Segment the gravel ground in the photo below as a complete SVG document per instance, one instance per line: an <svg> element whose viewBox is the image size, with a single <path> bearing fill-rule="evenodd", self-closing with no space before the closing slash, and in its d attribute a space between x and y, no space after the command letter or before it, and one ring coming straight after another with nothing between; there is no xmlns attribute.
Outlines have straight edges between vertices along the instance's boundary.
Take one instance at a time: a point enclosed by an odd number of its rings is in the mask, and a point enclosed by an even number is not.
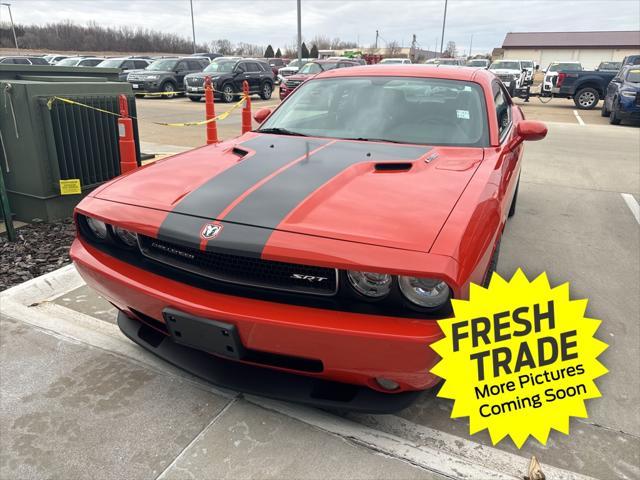
<svg viewBox="0 0 640 480"><path fill-rule="evenodd" d="M16 232L18 238L16 242L8 242L6 234L0 235L0 291L59 268L71 262L68 254L75 232L75 228L70 218L56 223L35 223L18 228Z"/></svg>

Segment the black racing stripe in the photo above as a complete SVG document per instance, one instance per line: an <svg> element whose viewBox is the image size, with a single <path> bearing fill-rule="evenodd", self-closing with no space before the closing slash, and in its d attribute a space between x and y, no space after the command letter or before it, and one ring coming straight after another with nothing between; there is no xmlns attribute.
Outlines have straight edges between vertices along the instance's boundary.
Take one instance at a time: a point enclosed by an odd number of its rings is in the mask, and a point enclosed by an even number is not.
<svg viewBox="0 0 640 480"><path fill-rule="evenodd" d="M222 222L223 228L217 237L208 242L207 249L222 253L259 258L266 243L272 232L268 229L230 223ZM197 217L179 214L170 214L160 230L158 235L158 239L200 250L200 232L204 224L208 223L207 220Z"/></svg>
<svg viewBox="0 0 640 480"><path fill-rule="evenodd" d="M182 199L167 216L159 229L158 238L163 240L182 244L195 248L200 248L200 231L205 223L216 219L224 209L247 190L261 180L288 163L323 145L327 144L330 140L283 136L262 135L242 143L242 146L255 150L255 154L241 161L236 165L222 172ZM269 230L226 223L221 234L211 243L214 250L223 252L259 256L270 234Z"/></svg>
<svg viewBox="0 0 640 480"><path fill-rule="evenodd" d="M304 155L309 151L327 143L330 140L310 139L299 137L263 135L242 143L241 146L254 150L256 153L217 175L189 194L176 205L172 212L197 216L209 219L215 219L233 201L259 181L288 163ZM189 168L187 163L184 168Z"/></svg>
<svg viewBox="0 0 640 480"><path fill-rule="evenodd" d="M294 165L273 178L248 196L227 215L226 220L242 224L255 225L275 229L289 213L318 188L351 166L363 162L391 162L395 161L404 162L418 159L430 151L431 147L410 146L342 141L338 141Z"/></svg>

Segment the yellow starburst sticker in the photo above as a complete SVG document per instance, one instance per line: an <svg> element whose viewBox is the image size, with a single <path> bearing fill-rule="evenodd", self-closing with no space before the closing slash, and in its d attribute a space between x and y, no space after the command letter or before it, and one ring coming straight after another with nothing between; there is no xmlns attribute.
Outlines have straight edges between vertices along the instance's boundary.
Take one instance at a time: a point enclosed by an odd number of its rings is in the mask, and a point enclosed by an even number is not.
<svg viewBox="0 0 640 480"><path fill-rule="evenodd" d="M452 300L455 317L438 322L445 336L431 346L442 358L431 371L445 380L437 396L455 400L451 418L469 416L471 435L487 428L494 445L508 435L519 449L531 434L542 444L546 444L551 428L569 434L569 416L587 418L585 400L602 396L593 380L608 372L597 358L608 346L593 336L602 321L584 317L588 300L570 300L568 282L551 289L546 272L530 282L522 271L518 270L509 282L494 273L488 288L472 284L468 301Z"/></svg>

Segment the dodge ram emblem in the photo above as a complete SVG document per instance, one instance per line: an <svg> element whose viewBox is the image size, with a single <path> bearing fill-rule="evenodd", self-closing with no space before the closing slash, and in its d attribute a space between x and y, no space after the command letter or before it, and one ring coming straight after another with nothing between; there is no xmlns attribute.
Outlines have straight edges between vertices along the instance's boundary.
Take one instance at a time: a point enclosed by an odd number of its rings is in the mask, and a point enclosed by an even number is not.
<svg viewBox="0 0 640 480"><path fill-rule="evenodd" d="M218 235L224 227L222 225L209 223L204 225L200 233L202 238L208 240L212 239L218 236Z"/></svg>

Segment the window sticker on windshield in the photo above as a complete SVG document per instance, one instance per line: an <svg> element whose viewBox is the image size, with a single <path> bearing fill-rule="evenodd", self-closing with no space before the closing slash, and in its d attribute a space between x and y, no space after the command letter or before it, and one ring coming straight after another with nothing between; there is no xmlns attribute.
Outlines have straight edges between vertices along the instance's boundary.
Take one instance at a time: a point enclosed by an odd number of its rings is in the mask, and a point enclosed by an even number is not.
<svg viewBox="0 0 640 480"><path fill-rule="evenodd" d="M470 118L469 111L467 110L456 110L458 119L464 119L469 120Z"/></svg>

